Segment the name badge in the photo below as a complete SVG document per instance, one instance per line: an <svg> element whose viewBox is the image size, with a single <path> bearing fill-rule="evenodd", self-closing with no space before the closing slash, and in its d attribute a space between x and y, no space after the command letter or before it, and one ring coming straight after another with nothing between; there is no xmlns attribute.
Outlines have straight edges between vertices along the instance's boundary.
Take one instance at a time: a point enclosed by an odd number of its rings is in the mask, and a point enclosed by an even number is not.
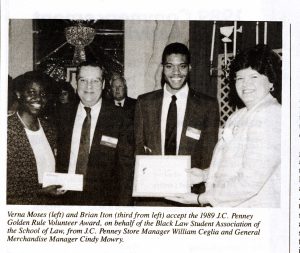
<svg viewBox="0 0 300 253"><path fill-rule="evenodd" d="M196 140L199 140L201 135L201 130L191 127L187 127L186 134L186 136L192 138Z"/></svg>
<svg viewBox="0 0 300 253"><path fill-rule="evenodd" d="M103 145L114 148L116 148L118 141L118 139L113 137L102 135L101 139L100 144Z"/></svg>

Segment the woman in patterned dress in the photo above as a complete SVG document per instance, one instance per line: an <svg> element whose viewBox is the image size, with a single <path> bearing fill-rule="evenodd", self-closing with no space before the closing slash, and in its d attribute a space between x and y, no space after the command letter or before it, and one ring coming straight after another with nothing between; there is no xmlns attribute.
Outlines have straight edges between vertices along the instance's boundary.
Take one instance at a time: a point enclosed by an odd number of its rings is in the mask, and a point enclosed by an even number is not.
<svg viewBox="0 0 300 253"><path fill-rule="evenodd" d="M14 79L14 85L19 105L16 113L8 117L7 136L7 204L51 204L56 202L56 198L49 197L56 194L59 187L55 185L43 188L42 189L43 175L46 172L55 172L55 158L54 154L56 137L55 130L44 120L38 117L45 106L47 102L47 90L50 83L48 78L44 75L38 72L30 71Z"/></svg>

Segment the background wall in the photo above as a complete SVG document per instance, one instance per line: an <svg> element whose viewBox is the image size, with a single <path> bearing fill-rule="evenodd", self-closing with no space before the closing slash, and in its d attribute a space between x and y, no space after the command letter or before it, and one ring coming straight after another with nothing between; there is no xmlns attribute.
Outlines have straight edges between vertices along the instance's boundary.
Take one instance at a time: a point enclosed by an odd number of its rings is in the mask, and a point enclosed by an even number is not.
<svg viewBox="0 0 300 253"><path fill-rule="evenodd" d="M155 90L160 88L161 75L162 69L160 64L163 50L166 45L173 42L180 42L188 45L189 41L189 21L125 21L125 37L124 46L125 60L124 65L125 69L124 71L127 82L129 96L136 97L143 93Z"/></svg>
<svg viewBox="0 0 300 253"><path fill-rule="evenodd" d="M147 92L160 88L161 72L161 56L164 48L167 44L178 41L185 44L190 48L192 69L191 76L191 86L198 91L213 97L217 97L217 71L214 71L212 77L209 73L209 64L213 21L158 21L154 20L134 21L126 20L124 23L124 62L119 63L124 65L124 75L127 80L129 96L136 97L141 94ZM42 34L50 32L53 42L49 42L49 46L54 47L45 51L45 43L38 44L33 37L36 36L33 32L33 24L32 20L17 20L15 19L10 21L9 68L9 74L13 77L33 69L33 64L59 45L58 37L52 31L56 29L52 24L53 20L48 22L49 26L43 26L38 29ZM243 26L243 33L238 33L237 42L237 51L255 45L255 33L256 21L248 22L242 21L238 23L238 27ZM282 22L268 22L268 43L272 49L282 48ZM217 21L215 45L213 64L216 68L218 64L218 54L224 54L224 46L221 40L223 36L219 32L221 26L226 26L233 25L233 21ZM107 21L108 23L110 28L122 33L122 24L118 21ZM263 43L263 22L260 22L260 42ZM97 45L93 50L100 59L109 54L97 53ZM73 48L70 44L60 50L71 50L70 56L73 54ZM99 32L103 31L102 26L106 21L102 20L99 20ZM228 43L228 53L232 52L232 43ZM116 35L108 40L111 47ZM86 48L87 55L89 55L89 48ZM66 40L63 36L61 40ZM72 55L68 58L72 59Z"/></svg>
<svg viewBox="0 0 300 253"><path fill-rule="evenodd" d="M27 71L33 70L33 41L32 24L32 20L28 19L14 19L10 21L9 34L9 75L13 78Z"/></svg>

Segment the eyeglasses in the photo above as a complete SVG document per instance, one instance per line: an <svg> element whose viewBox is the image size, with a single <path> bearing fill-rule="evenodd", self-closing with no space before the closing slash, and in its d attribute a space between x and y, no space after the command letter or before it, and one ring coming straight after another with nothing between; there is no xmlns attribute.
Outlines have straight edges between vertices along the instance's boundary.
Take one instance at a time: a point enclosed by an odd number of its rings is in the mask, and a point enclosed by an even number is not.
<svg viewBox="0 0 300 253"><path fill-rule="evenodd" d="M78 85L84 86L88 86L86 85L90 84L94 87L101 87L102 83L102 80L98 79L93 79L79 78L78 81Z"/></svg>

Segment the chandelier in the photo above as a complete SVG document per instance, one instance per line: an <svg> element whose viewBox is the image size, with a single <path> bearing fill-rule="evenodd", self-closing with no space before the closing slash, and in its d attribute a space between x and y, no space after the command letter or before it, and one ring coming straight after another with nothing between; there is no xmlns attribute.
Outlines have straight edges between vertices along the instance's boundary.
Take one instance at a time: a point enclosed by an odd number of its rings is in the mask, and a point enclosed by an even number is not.
<svg viewBox="0 0 300 253"><path fill-rule="evenodd" d="M91 27L84 26L80 21L77 25L65 28L65 34L67 42L75 47L75 48L73 59L73 63L75 64L79 64L81 62L86 60L86 57L84 48L92 42L95 36L95 29Z"/></svg>

